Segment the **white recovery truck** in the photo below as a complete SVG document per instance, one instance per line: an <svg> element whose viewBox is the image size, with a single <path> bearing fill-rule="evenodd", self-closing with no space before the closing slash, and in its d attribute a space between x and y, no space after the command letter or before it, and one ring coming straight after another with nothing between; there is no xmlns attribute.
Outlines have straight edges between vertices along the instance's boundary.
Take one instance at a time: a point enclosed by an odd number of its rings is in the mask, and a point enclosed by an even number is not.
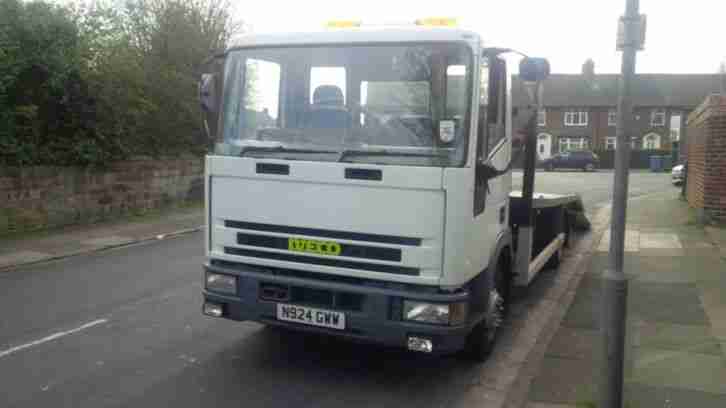
<svg viewBox="0 0 726 408"><path fill-rule="evenodd" d="M557 265L574 217L570 209L582 210L577 197L533 194L535 103L526 115L529 125L524 149L513 147L513 121L525 114L512 115L510 75L501 54L509 50L487 47L476 33L455 28L431 27L423 23L411 27L339 29L316 33L273 35L251 35L215 59L210 72L202 76L200 95L207 129L215 141L214 151L206 157L206 260L204 267L204 315L320 333L429 353L449 353L465 349L475 358L483 360L492 349L498 328L505 317L513 285L527 285L542 267ZM546 60L526 58L520 64L520 77L531 85L535 101L538 85L550 71ZM525 193L512 192L512 151L525 151Z"/></svg>

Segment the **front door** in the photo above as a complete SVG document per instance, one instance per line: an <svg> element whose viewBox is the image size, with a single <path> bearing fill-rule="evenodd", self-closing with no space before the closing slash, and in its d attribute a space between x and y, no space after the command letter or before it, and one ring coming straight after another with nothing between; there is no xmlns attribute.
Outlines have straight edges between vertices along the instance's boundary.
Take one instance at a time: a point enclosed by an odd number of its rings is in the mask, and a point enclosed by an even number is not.
<svg viewBox="0 0 726 408"><path fill-rule="evenodd" d="M547 159L551 157L552 147L552 136L548 134L538 134L537 141L537 150L539 159L542 160Z"/></svg>

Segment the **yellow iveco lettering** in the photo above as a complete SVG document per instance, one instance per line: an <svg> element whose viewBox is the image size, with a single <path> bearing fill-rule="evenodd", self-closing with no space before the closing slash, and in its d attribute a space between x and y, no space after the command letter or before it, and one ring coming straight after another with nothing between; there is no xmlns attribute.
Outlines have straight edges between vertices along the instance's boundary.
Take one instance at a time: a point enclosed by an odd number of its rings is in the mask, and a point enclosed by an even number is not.
<svg viewBox="0 0 726 408"><path fill-rule="evenodd" d="M337 256L340 255L342 249L340 244L330 241L323 241L300 238L288 238L288 250L292 251L312 253L323 255Z"/></svg>
<svg viewBox="0 0 726 408"><path fill-rule="evenodd" d="M304 252L305 250L305 245L306 241L305 239L295 238L289 238L288 243L288 250L293 251L297 251Z"/></svg>

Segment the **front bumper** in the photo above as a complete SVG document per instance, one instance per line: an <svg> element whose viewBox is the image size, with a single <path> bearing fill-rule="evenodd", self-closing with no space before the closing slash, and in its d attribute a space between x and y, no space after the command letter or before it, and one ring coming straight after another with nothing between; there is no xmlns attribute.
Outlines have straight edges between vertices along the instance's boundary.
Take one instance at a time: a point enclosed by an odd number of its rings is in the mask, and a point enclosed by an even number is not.
<svg viewBox="0 0 726 408"><path fill-rule="evenodd" d="M431 288L414 285L388 284L382 282L328 279L329 275L317 275L322 279L315 279L316 275L304 272L299 275L289 273L284 275L264 267L226 263L204 265L205 271L238 276L237 296L230 296L204 290L204 301L222 304L222 318L240 321L253 321L302 331L320 333L357 341L374 343L406 349L409 336L425 337L433 342L433 353L442 354L456 352L464 347L468 333L477 321L470 316L467 323L459 326L446 326L416 323L401 320L403 299L448 303L468 301L470 294L466 291L449 294L438 293ZM277 302L345 312L346 326L344 331L276 320ZM272 285L303 295L278 301L263 299L262 290ZM349 299L343 302L326 303L329 299Z"/></svg>

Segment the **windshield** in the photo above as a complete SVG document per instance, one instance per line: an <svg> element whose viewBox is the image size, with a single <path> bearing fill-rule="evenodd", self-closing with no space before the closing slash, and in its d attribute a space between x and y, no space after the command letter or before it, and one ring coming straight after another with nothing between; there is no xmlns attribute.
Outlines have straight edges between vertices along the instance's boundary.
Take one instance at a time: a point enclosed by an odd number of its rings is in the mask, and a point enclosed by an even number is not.
<svg viewBox="0 0 726 408"><path fill-rule="evenodd" d="M434 44L359 46L342 46L244 49L229 52L225 69L221 137L216 146L216 154L270 157L293 160L345 161L424 166L462 166L465 160L469 124L471 53L464 44Z"/></svg>

